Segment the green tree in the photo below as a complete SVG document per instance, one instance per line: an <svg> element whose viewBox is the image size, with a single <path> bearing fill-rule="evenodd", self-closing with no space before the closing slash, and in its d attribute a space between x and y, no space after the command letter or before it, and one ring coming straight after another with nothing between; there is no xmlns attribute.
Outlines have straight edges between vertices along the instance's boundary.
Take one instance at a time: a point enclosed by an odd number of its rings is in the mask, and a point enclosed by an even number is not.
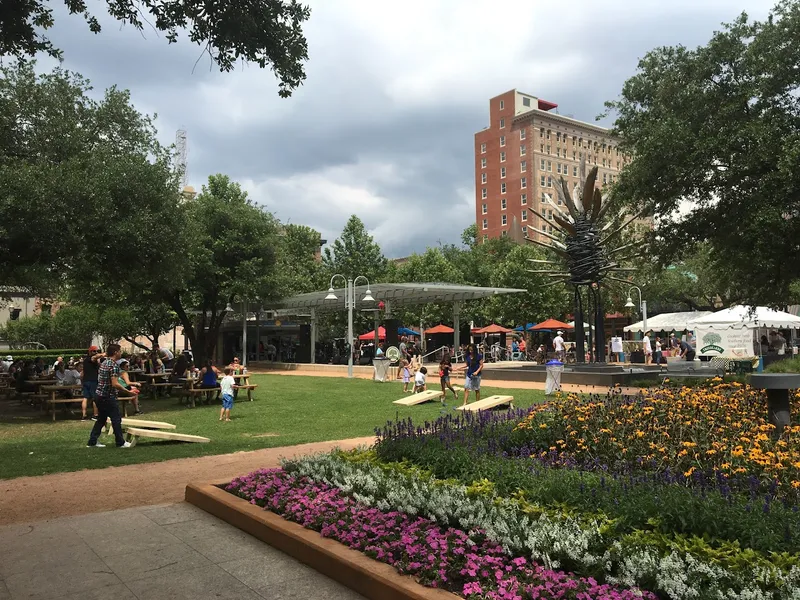
<svg viewBox="0 0 800 600"><path fill-rule="evenodd" d="M492 286L499 287L525 289L526 293L507 294L490 298L487 308L494 320L505 325L523 325L529 322L540 322L551 317L559 317L566 312L569 296L564 285L547 285L550 281L545 275L529 272L537 268L527 259L543 259L545 254L531 245L516 245L496 267L491 278Z"/></svg>
<svg viewBox="0 0 800 600"><path fill-rule="evenodd" d="M327 283L322 281L321 262L317 255L317 251L321 246L321 236L319 232L307 226L293 224L289 224L282 227L279 237L279 244L278 263L276 267L276 273L280 280L278 286L282 294L286 296L315 291L323 288Z"/></svg>
<svg viewBox="0 0 800 600"><path fill-rule="evenodd" d="M123 277L138 265L147 267L136 272L145 283L152 269L163 266L163 241L172 239L177 226L178 184L168 150L159 145L152 119L135 111L127 92L111 88L99 102L89 97L90 83L79 75L58 69L48 74L36 75L32 63L0 68L0 215L0 281L29 288L48 298L57 295L64 285L84 278L87 273L101 272L106 278ZM118 258L124 246L127 260L123 262Z"/></svg>
<svg viewBox="0 0 800 600"><path fill-rule="evenodd" d="M680 46L653 49L639 63L638 72L624 84L620 98L607 106L616 113L615 133L622 137L620 147L630 158L613 193L632 206L647 208L656 219L654 235L648 237L649 251L664 267L693 254L699 242L709 243L712 268L731 276L730 300L755 305L783 305L792 299L792 286L800 277L800 262L793 259L800 251L800 105L797 94L800 87L800 45L786 42L800 35L800 0L784 0L778 3L764 22L750 21L745 13L713 35L707 44L692 50ZM681 206L691 207L687 215L675 216Z"/></svg>
<svg viewBox="0 0 800 600"><path fill-rule="evenodd" d="M442 248L434 247L426 250L424 254L413 254L403 263L398 266L395 281L403 283L420 283L429 282L459 284L464 283L464 278L462 273L452 261L446 257ZM412 306L396 312L397 316L403 320L406 325L414 329L418 328L420 322L429 325L452 322L453 314L453 308L451 303L433 303L417 306Z"/></svg>
<svg viewBox="0 0 800 600"><path fill-rule="evenodd" d="M366 276L371 283L381 280L386 274L388 261L383 254L379 245L368 232L363 222L356 215L352 215L346 224L339 238L335 240L333 244L325 248L323 256L323 265L325 273L329 277L336 273L341 274L348 278L354 278L360 275Z"/></svg>
<svg viewBox="0 0 800 600"><path fill-rule="evenodd" d="M226 316L226 305L240 301L255 302L274 299L278 294L275 270L278 224L271 214L253 203L239 185L223 175L212 175L197 197L183 205L186 231L182 256L181 278L160 278L155 291L177 315L189 341L198 363L213 355L220 329Z"/></svg>
<svg viewBox="0 0 800 600"><path fill-rule="evenodd" d="M308 58L306 41L301 26L310 16L310 9L295 0L238 0L234 2L210 2L203 0L164 1L160 0L106 0L107 9L112 17L141 31L146 25L166 34L168 43L176 43L180 30L186 30L189 39L203 48L222 71L231 71L239 60L255 63L261 68L270 67L280 82L280 96L287 97L305 80L304 63ZM0 26L0 56L11 56L21 60L42 52L61 59L62 54L45 35L45 31L54 25L53 10L47 0L20 0L4 4L4 14ZM82 14L93 34L101 31L100 24L85 0L63 0L70 14Z"/></svg>

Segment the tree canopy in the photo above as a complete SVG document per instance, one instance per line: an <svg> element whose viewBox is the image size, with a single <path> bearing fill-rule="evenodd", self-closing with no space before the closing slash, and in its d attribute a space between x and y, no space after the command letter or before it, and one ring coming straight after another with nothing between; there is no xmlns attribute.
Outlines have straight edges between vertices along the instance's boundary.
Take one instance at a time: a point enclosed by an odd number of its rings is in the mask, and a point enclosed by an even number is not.
<svg viewBox="0 0 800 600"><path fill-rule="evenodd" d="M621 138L620 148L631 157L614 191L631 206L647 208L655 219L655 232L647 240L650 254L666 267L694 254L700 243L707 243L713 268L731 275L730 300L753 305L780 305L792 302L800 272L800 262L794 259L800 250L800 76L800 45L787 42L800 38L800 0L779 1L765 21L750 21L745 13L713 35L707 44L692 50L681 46L656 48L639 62L638 72L624 84L620 98L607 104L616 114L615 131Z"/></svg>
<svg viewBox="0 0 800 600"><path fill-rule="evenodd" d="M301 27L310 15L310 9L296 0L238 0L234 2L210 2L203 0L164 1L160 0L106 0L108 12L116 20L142 31L147 26L164 33L168 43L177 42L180 32L187 34L189 39L203 48L221 71L231 71L239 60L255 63L262 68L270 67L279 81L279 95L287 98L305 79L304 63L308 58L307 42ZM0 56L10 56L23 60L41 52L61 59L63 53L46 37L45 32L55 25L53 9L47 0L19 0L3 4L3 17L0 21ZM93 34L101 31L100 22L85 0L63 0L69 13L82 15Z"/></svg>
<svg viewBox="0 0 800 600"><path fill-rule="evenodd" d="M326 247L322 258L324 270L328 278L337 273L341 274L348 278L353 278L363 275L372 283L382 279L386 274L388 262L379 245L369 233L359 217L352 215L346 224L340 236L330 246Z"/></svg>

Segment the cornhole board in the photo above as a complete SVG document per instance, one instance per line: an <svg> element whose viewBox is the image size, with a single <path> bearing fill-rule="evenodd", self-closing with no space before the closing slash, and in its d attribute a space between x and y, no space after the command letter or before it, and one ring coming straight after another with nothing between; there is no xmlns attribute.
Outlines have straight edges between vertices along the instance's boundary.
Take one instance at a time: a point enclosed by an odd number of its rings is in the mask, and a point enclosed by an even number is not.
<svg viewBox="0 0 800 600"><path fill-rule="evenodd" d="M123 428L135 427L147 429L170 430L176 430L176 425L164 422L143 420L137 419L121 418L121 424ZM105 427L106 434L110 434L111 426L110 420L107 419Z"/></svg>
<svg viewBox="0 0 800 600"><path fill-rule="evenodd" d="M468 411L477 411L484 410L508 404L513 409L513 396L503 395L495 395L483 399L479 401L456 407L457 410Z"/></svg>
<svg viewBox="0 0 800 600"><path fill-rule="evenodd" d="M392 402L395 404L406 406L411 406L441 398L443 395L441 391L429 390L428 391L417 393Z"/></svg>
<svg viewBox="0 0 800 600"><path fill-rule="evenodd" d="M160 430L129 427L127 430L127 437L132 446L135 446L139 437L143 437L197 443L209 443L211 440L205 437Z"/></svg>

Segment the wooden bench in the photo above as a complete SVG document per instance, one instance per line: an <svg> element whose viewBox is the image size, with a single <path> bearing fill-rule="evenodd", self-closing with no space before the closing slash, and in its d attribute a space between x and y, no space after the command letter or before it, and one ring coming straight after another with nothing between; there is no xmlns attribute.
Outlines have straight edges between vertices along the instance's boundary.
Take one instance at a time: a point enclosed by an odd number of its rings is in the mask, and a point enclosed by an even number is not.
<svg viewBox="0 0 800 600"><path fill-rule="evenodd" d="M160 430L132 427L127 428L127 441L129 441L132 447L136 445L138 438L142 437L196 443L209 443L211 439L199 436Z"/></svg>
<svg viewBox="0 0 800 600"><path fill-rule="evenodd" d="M156 429L163 430L176 430L176 425L164 422L122 418L121 423L123 429L130 428ZM109 434L111 429L111 423L107 420L105 427L106 434Z"/></svg>
<svg viewBox="0 0 800 600"><path fill-rule="evenodd" d="M393 401L394 404L406 406L411 406L427 402L433 400L441 398L443 395L442 391L431 390L426 391L415 394Z"/></svg>
<svg viewBox="0 0 800 600"><path fill-rule="evenodd" d="M249 401L253 402L252 391L258 388L258 384L251 384L247 384L239 385L234 385L234 389L243 389L247 390L247 396Z"/></svg>
<svg viewBox="0 0 800 600"><path fill-rule="evenodd" d="M168 389L167 390L171 396L172 388L179 387L181 384L170 382L155 382L153 381L146 384L148 390L154 398L159 387L160 388Z"/></svg>
<svg viewBox="0 0 800 600"><path fill-rule="evenodd" d="M456 407L457 410L475 412L483 410L487 410L496 407L506 405L513 409L513 396L503 395L494 395L469 404Z"/></svg>
<svg viewBox="0 0 800 600"><path fill-rule="evenodd" d="M194 408L196 407L196 397L205 394L211 394L216 392L218 395L221 391L220 387L209 388L193 387L191 388L183 388L183 394L189 397L191 401L191 407Z"/></svg>

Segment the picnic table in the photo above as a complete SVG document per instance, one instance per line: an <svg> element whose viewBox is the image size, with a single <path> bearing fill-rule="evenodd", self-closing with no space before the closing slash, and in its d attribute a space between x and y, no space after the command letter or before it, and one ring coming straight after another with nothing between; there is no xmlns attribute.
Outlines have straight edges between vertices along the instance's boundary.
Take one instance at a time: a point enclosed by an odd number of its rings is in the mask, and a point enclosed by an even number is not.
<svg viewBox="0 0 800 600"><path fill-rule="evenodd" d="M165 388L170 389L178 385L180 385L169 381L172 371L168 370L160 373L144 373L140 372L136 373L138 377L144 377L144 386L154 399L155 398L158 388Z"/></svg>
<svg viewBox="0 0 800 600"><path fill-rule="evenodd" d="M184 393L191 399L191 405L193 409L197 405L195 403L197 395L208 394L215 392L221 392L219 385L212 387L195 387L201 380L195 375L185 378L180 379L185 383ZM253 401L252 392L258 385L249 383L250 374L231 375L238 383L234 385L234 389L242 389L247 390L248 401Z"/></svg>
<svg viewBox="0 0 800 600"><path fill-rule="evenodd" d="M56 408L56 404L67 404L81 401L81 398L75 398L70 396L66 397L59 397L58 394L61 391L70 391L81 390L82 386L79 384L73 384L65 385L62 384L58 385L42 385L40 389L44 394L48 395L43 405L44 409L49 403L52 414L52 420L55 421Z"/></svg>

